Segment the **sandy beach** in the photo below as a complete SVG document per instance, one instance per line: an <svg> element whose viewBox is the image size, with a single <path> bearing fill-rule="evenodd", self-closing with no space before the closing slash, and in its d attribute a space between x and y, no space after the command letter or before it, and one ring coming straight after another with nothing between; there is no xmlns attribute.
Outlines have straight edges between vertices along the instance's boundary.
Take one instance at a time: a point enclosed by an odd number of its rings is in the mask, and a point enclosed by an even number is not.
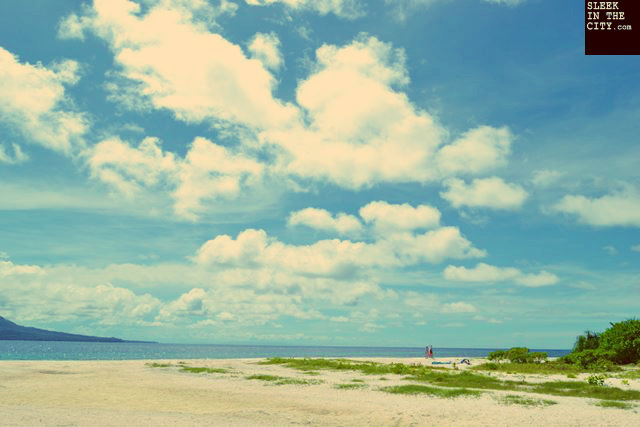
<svg viewBox="0 0 640 427"><path fill-rule="evenodd" d="M596 399L495 391L486 391L477 397L439 398L426 395L397 395L380 391L381 387L411 383L400 375L367 375L354 371L339 372L323 370L312 376L281 365L259 365L257 359L236 359L232 360L187 360L188 365L224 370L219 373L188 373L175 366L158 368L148 365L153 362L176 364L180 361L0 361L0 426L294 426L301 425L326 426L640 426L640 402L633 402L633 409L604 408L595 405ZM553 400L556 404L545 406L525 406L505 403L503 398L506 394ZM307 380L312 384L277 384L247 377L252 375L268 375ZM426 359L366 359L382 362L430 364ZM552 376L531 376L526 381L550 380ZM339 384L359 384L356 389L339 389ZM631 380L627 388L640 389L639 380ZM616 379L608 379L608 385L619 386ZM474 365L483 361L472 359Z"/></svg>

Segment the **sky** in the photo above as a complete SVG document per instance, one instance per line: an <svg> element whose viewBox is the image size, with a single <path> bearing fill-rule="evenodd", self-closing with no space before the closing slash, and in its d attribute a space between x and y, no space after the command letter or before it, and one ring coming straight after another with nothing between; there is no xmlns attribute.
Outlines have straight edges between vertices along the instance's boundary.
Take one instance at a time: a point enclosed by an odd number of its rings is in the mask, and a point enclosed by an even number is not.
<svg viewBox="0 0 640 427"><path fill-rule="evenodd" d="M584 56L584 10L580 3L546 0L158 0L28 0L0 3L0 315L19 324L68 332L175 343L398 346L571 348L576 336L586 330L603 331L610 323L638 316L640 291L640 58L636 56Z"/></svg>

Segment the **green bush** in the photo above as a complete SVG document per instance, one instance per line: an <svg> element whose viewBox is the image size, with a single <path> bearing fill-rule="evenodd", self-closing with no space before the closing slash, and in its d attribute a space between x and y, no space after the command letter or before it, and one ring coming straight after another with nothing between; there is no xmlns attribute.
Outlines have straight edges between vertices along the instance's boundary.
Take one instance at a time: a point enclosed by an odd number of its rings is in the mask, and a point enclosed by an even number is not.
<svg viewBox="0 0 640 427"><path fill-rule="evenodd" d="M599 344L599 348L605 350L613 352L613 356L611 360L619 364L623 364L636 363L640 361L640 320L636 319L630 319L625 321L615 323L611 323L611 327L600 335Z"/></svg>
<svg viewBox="0 0 640 427"><path fill-rule="evenodd" d="M615 355L612 351L607 351L600 349L589 349L579 352L573 352L563 358L567 362L575 364L585 369L589 369L603 371L615 369L612 360Z"/></svg>
<svg viewBox="0 0 640 427"><path fill-rule="evenodd" d="M585 334L578 336L574 345L573 352L581 352L585 350L591 350L599 348L599 334L591 331L585 331Z"/></svg>
<svg viewBox="0 0 640 427"><path fill-rule="evenodd" d="M539 363L547 359L547 353L541 352L529 352L529 349L524 347L515 347L508 350L498 350L488 354L488 359L492 361L508 361L512 363Z"/></svg>

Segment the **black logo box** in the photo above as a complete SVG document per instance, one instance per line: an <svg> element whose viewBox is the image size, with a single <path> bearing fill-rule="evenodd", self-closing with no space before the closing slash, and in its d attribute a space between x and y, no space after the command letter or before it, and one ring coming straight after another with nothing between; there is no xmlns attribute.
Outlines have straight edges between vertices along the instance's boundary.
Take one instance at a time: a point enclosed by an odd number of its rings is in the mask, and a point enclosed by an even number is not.
<svg viewBox="0 0 640 427"><path fill-rule="evenodd" d="M585 1L585 55L640 55L640 0L596 1Z"/></svg>

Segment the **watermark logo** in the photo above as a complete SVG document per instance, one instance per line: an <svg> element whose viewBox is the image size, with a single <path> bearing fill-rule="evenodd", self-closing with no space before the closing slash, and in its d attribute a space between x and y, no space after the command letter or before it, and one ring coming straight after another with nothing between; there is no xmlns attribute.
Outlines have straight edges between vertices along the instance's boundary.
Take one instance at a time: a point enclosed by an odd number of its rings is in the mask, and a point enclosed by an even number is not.
<svg viewBox="0 0 640 427"><path fill-rule="evenodd" d="M585 55L640 55L640 0L620 0L616 1L585 1Z"/></svg>

